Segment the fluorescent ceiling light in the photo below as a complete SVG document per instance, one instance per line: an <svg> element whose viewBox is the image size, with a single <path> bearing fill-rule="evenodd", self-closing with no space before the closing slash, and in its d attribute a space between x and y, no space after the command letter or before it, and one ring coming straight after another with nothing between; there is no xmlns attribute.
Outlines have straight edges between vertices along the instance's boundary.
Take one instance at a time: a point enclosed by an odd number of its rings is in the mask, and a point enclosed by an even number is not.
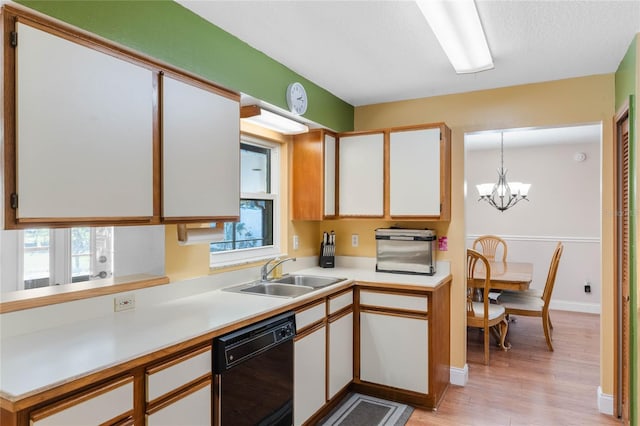
<svg viewBox="0 0 640 426"><path fill-rule="evenodd" d="M309 128L304 124L280 115L271 112L263 108L255 106L242 107L247 111L252 111L246 114L241 112L242 119L252 123L275 131L284 134L296 134L308 132ZM255 114L250 116L247 114Z"/></svg>
<svg viewBox="0 0 640 426"><path fill-rule="evenodd" d="M494 65L480 20L474 0L417 0L416 2L436 36L451 63L458 74L471 73L493 69Z"/></svg>

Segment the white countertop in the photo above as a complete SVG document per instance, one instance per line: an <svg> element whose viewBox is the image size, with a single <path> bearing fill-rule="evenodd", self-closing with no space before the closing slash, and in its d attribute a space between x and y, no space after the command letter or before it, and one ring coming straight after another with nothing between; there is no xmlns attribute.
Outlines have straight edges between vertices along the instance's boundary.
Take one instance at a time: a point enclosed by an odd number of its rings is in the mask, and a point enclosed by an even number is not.
<svg viewBox="0 0 640 426"><path fill-rule="evenodd" d="M153 352L220 329L279 308L329 293L343 285L343 282L293 299L236 293L219 290L213 290L147 307L115 313L30 333L0 339L0 396L11 401L16 401L44 390ZM314 267L294 271L301 274L342 277L352 280L379 283L393 283L429 287L438 286L449 274L448 263L434 276L407 275L375 272L373 268L356 263L344 262L344 266L328 269Z"/></svg>

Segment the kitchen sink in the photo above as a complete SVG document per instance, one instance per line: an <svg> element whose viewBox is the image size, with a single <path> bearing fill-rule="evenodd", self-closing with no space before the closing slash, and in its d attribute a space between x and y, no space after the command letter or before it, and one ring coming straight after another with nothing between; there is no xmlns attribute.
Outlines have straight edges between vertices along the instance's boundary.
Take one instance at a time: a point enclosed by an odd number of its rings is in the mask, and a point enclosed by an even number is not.
<svg viewBox="0 0 640 426"><path fill-rule="evenodd" d="M315 290L313 287L299 285L295 285L272 282L259 282L239 290L242 292L260 294L273 296L286 297L291 298L303 295Z"/></svg>
<svg viewBox="0 0 640 426"><path fill-rule="evenodd" d="M272 280L273 283L279 283L292 285L299 286L305 286L310 287L316 289L321 288L346 280L346 278L327 277L323 276L299 275L286 275L280 278Z"/></svg>
<svg viewBox="0 0 640 426"><path fill-rule="evenodd" d="M345 280L346 278L291 274L283 276L279 278L266 281L256 281L223 289L226 291L240 293L248 293L253 294L287 298L294 298Z"/></svg>

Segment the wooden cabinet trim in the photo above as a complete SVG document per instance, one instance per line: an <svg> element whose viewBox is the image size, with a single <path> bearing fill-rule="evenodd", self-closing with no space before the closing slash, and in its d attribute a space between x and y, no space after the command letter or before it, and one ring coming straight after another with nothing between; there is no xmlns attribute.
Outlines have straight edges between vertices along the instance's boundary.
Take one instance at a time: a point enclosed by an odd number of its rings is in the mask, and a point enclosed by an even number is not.
<svg viewBox="0 0 640 426"><path fill-rule="evenodd" d="M296 306L295 313L297 314L309 309L316 307L318 305L325 303L325 296L309 301L297 307Z"/></svg>
<svg viewBox="0 0 640 426"><path fill-rule="evenodd" d="M399 284L391 282L386 282L382 283L374 282L359 281L355 283L356 287L360 290L373 291L409 295L428 295L438 290L439 288L450 284L452 280L452 276L450 273L436 285L431 287L425 287L406 284Z"/></svg>
<svg viewBox="0 0 640 426"><path fill-rule="evenodd" d="M161 397L147 403L146 415L150 415L176 402L205 387L213 384L213 378L212 374L207 374L191 381L169 393L164 395Z"/></svg>
<svg viewBox="0 0 640 426"><path fill-rule="evenodd" d="M59 402L54 403L31 413L30 417L32 421L36 422L72 407L99 396L105 394L118 388L129 384L133 385L134 380L133 376L128 376L116 380L108 384L98 385L93 388L79 394L74 395ZM133 396L131 402L131 410L127 412L127 416L133 416ZM121 413L119 413L117 417L121 417ZM133 388L132 390L132 397L133 395Z"/></svg>
<svg viewBox="0 0 640 426"><path fill-rule="evenodd" d="M337 311L329 316L327 320L328 323L332 323L336 321L349 314L354 312L354 307L352 304L351 306L347 306Z"/></svg>
<svg viewBox="0 0 640 426"><path fill-rule="evenodd" d="M347 288L333 293L327 297L330 300L338 298L344 295L345 294L353 291L352 288Z"/></svg>
<svg viewBox="0 0 640 426"><path fill-rule="evenodd" d="M316 322L306 327L300 331L296 333L296 335L294 338L294 342L302 339L326 326L326 319L322 319L322 320Z"/></svg>
<svg viewBox="0 0 640 426"><path fill-rule="evenodd" d="M152 375L159 372L176 365L195 357L205 353L211 352L212 348L210 344L199 349L177 356L176 357L166 361L162 361L147 368L145 374Z"/></svg>
<svg viewBox="0 0 640 426"><path fill-rule="evenodd" d="M372 306L364 305L360 305L359 310L360 313L370 313L383 315L400 317L416 319L425 320L429 320L429 313L421 311L416 311L400 309L396 309L385 307Z"/></svg>

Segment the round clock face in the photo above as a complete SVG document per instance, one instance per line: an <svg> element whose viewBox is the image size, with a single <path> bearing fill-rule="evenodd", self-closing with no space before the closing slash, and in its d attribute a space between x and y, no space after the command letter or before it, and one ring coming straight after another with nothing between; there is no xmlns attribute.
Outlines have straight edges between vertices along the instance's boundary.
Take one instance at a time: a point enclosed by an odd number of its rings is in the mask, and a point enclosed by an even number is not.
<svg viewBox="0 0 640 426"><path fill-rule="evenodd" d="M287 103L290 111L295 114L300 115L304 114L306 112L308 103L307 96L306 92L303 86L299 82L294 82L289 85L287 89L286 96Z"/></svg>

